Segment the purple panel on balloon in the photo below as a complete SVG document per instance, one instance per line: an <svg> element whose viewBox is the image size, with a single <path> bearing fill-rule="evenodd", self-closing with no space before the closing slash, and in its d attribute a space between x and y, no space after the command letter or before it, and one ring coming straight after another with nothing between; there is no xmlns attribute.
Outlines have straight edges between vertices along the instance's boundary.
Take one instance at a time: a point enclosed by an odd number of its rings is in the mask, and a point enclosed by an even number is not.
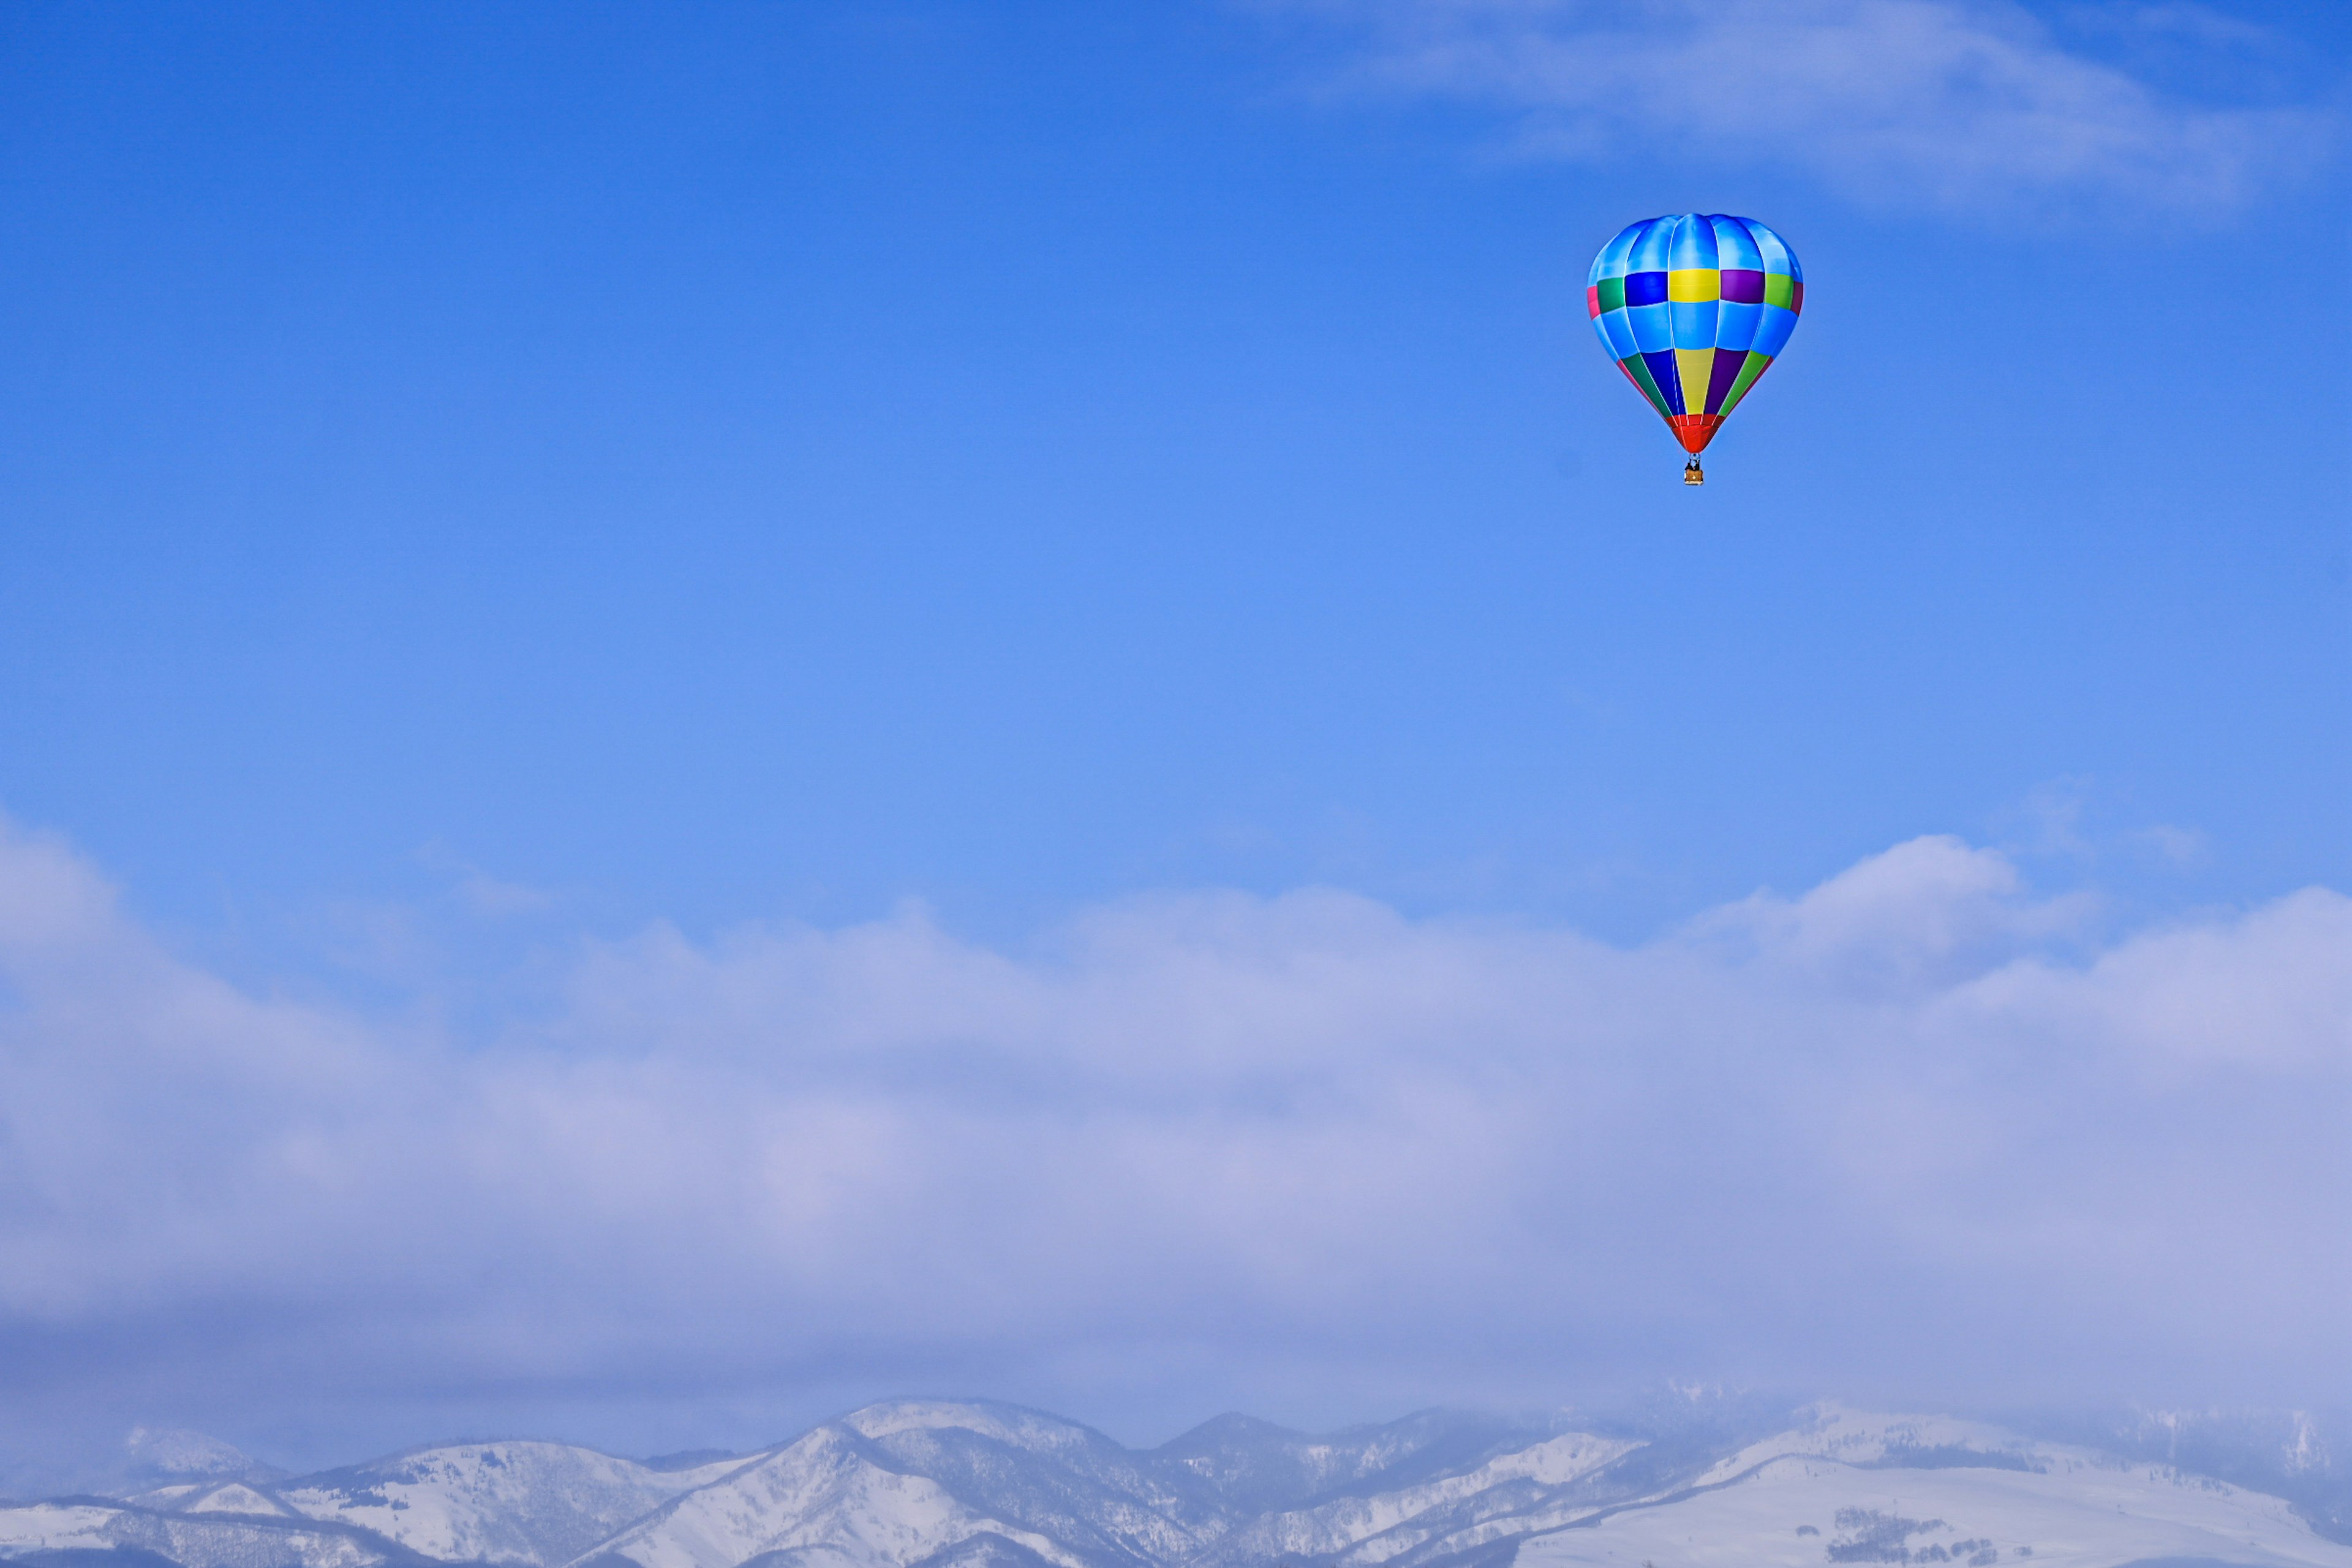
<svg viewBox="0 0 2352 1568"><path fill-rule="evenodd" d="M1731 352L1717 352L1714 357L1709 385L1706 392L1703 411L1709 414L1719 413L1731 387L1745 366L1748 357L1745 353Z"/></svg>

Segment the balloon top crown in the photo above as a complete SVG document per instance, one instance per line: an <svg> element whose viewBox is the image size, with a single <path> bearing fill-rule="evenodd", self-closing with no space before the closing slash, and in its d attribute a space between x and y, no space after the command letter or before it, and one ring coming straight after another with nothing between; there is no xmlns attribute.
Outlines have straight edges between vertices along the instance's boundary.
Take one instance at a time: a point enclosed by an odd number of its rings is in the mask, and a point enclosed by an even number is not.
<svg viewBox="0 0 2352 1568"><path fill-rule="evenodd" d="M1793 251L1778 233L1758 220L1727 215L1695 213L1658 216L1629 225L1601 248L1592 263L1587 285L1652 271L1671 272L1689 270L1752 271L1801 283L1804 275Z"/></svg>

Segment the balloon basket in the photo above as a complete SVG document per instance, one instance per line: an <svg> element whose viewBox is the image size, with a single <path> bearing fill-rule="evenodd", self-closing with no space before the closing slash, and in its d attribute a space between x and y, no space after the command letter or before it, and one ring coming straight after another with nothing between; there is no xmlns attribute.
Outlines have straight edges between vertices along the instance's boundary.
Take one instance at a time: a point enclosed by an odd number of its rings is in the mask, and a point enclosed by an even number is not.
<svg viewBox="0 0 2352 1568"><path fill-rule="evenodd" d="M1705 483L1705 476L1700 462L1696 457L1693 457L1686 463L1683 475L1683 482L1687 486L1699 486Z"/></svg>

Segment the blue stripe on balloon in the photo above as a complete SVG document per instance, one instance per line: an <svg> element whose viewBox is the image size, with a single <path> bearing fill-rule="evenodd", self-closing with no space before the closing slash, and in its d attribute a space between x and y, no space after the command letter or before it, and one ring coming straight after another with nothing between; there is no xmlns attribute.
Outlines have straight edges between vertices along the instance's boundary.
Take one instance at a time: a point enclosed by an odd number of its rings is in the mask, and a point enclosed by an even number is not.
<svg viewBox="0 0 2352 1568"><path fill-rule="evenodd" d="M1668 299L1669 280L1666 272L1656 270L1644 270L1628 274L1625 279L1625 300L1628 306L1647 306L1664 302Z"/></svg>
<svg viewBox="0 0 2352 1568"><path fill-rule="evenodd" d="M1720 268L1763 271L1760 254L1744 219L1725 215L1712 215L1709 219L1715 230Z"/></svg>
<svg viewBox="0 0 2352 1568"><path fill-rule="evenodd" d="M1768 272L1785 275L1794 279L1802 279L1802 273L1791 250L1781 237L1768 226L1754 220L1745 220L1757 242Z"/></svg>
<svg viewBox="0 0 2352 1568"><path fill-rule="evenodd" d="M1763 316L1750 347L1754 352L1776 358L1782 353L1799 318L1795 312L1778 306L1765 305L1759 307Z"/></svg>
<svg viewBox="0 0 2352 1568"><path fill-rule="evenodd" d="M1628 308L1621 313L1627 321L1639 351L1645 355L1673 347L1671 325L1668 317L1669 307L1662 303Z"/></svg>
<svg viewBox="0 0 2352 1568"><path fill-rule="evenodd" d="M1622 360L1637 352L1638 346L1626 310L1620 310L1604 313L1592 321L1613 359Z"/></svg>
<svg viewBox="0 0 2352 1568"><path fill-rule="evenodd" d="M1670 303L1668 307L1674 347L1685 349L1711 348L1717 345L1717 305L1716 301Z"/></svg>
<svg viewBox="0 0 2352 1568"><path fill-rule="evenodd" d="M1685 215L1675 220L1669 252L1669 269L1713 269L1717 266L1715 230L1709 220L1697 215Z"/></svg>
<svg viewBox="0 0 2352 1568"><path fill-rule="evenodd" d="M1644 220L1628 226L1604 246L1595 259L1588 282L1588 288L1606 278L1622 278L1628 270L1627 261L1634 243L1649 222Z"/></svg>
<svg viewBox="0 0 2352 1568"><path fill-rule="evenodd" d="M1720 308L1716 342L1717 348L1743 352L1751 348L1765 307L1759 303L1724 302ZM1622 353L1612 356L1622 359Z"/></svg>
<svg viewBox="0 0 2352 1568"><path fill-rule="evenodd" d="M1677 363L1672 351L1643 352L1643 359L1667 401L1671 412L1677 415L1687 413L1683 396Z"/></svg>
<svg viewBox="0 0 2352 1568"><path fill-rule="evenodd" d="M1674 220L1668 216L1650 220L1643 224L1628 255L1627 270L1629 276L1646 271L1664 271L1667 269L1670 242L1673 235Z"/></svg>

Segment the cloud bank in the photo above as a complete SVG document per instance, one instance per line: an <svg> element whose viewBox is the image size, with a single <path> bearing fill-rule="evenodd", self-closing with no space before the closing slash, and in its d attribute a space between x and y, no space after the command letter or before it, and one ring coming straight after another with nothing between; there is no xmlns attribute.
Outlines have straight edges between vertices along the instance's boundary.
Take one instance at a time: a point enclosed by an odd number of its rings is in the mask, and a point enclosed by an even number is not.
<svg viewBox="0 0 2352 1568"><path fill-rule="evenodd" d="M1384 90L1465 98L1513 110L1528 152L1625 167L1694 158L1755 170L1801 170L1871 202L1975 212L2144 211L2206 216L2233 209L2315 161L2335 136L2333 115L2311 106L2213 105L2170 96L2120 63L2131 51L2085 52L2011 0L1305 0L1304 10L1353 25L1361 39L1359 81ZM2110 37L2189 50L2209 68L2277 47L2263 31L2185 3L2076 12Z"/></svg>
<svg viewBox="0 0 2352 1568"><path fill-rule="evenodd" d="M2352 1388L2342 1317L2352 1277L2352 900L2323 889L2101 941L2083 902L2036 899L2001 855L1937 837L1902 844L1793 899L1760 892L1636 949L1528 926L1416 919L1342 891L1149 897L1100 907L1020 954L959 941L915 910L845 930L753 926L701 944L663 927L571 950L558 1003L481 1037L241 989L177 956L125 915L103 877L57 839L0 834L0 1383L18 1411L89 1405L248 1435L353 1411L332 1441L364 1441L367 1410L402 1408L427 1432L515 1426L551 1397L593 1408L938 1388L1055 1402L1103 1419L1174 1424L1234 1403L1333 1416L1438 1397L1538 1401L1673 1373L1950 1401L2075 1391L2326 1403Z"/></svg>

